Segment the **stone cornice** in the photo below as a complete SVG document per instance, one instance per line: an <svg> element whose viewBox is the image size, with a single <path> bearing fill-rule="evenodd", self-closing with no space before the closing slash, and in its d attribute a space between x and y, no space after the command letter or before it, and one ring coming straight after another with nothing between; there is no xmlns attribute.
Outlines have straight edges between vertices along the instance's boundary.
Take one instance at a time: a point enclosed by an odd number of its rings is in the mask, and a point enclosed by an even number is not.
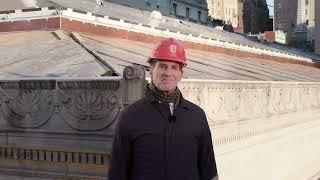
<svg viewBox="0 0 320 180"><path fill-rule="evenodd" d="M43 147L44 148L34 147L32 148L30 147L8 146L0 146L0 159L25 160L41 161L54 162L72 163L81 164L87 164L102 165L106 165L109 161L111 155L106 152L91 152L79 151L53 150L49 148Z"/></svg>

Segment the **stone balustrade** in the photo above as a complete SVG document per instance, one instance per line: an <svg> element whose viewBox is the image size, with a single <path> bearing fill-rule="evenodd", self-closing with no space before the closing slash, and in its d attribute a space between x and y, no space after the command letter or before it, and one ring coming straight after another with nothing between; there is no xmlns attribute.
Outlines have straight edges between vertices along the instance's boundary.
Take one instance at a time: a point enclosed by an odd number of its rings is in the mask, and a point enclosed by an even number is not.
<svg viewBox="0 0 320 180"><path fill-rule="evenodd" d="M282 82L257 82L185 80L179 86L185 98L190 100L203 108L207 115L212 134L218 169L220 177L225 180L242 179L277 179L281 180L292 179L307 179L319 172L320 163L320 156L316 153L320 151L320 145L318 141L320 126L320 83Z"/></svg>
<svg viewBox="0 0 320 180"><path fill-rule="evenodd" d="M320 108L320 83L294 82L267 82L223 81L197 80L184 80L179 86L185 96L193 102L204 108L212 126L236 121L240 121L258 118L259 117L265 117L278 114L300 111L311 108Z"/></svg>
<svg viewBox="0 0 320 180"><path fill-rule="evenodd" d="M13 79L0 79L0 86L0 173L14 174L24 176L43 176L54 179L59 178L81 178L85 177L92 178L105 179L106 175L114 131L115 125L120 111L127 105L142 97L145 81L144 69L132 66L124 68L123 77L76 78L35 78Z"/></svg>

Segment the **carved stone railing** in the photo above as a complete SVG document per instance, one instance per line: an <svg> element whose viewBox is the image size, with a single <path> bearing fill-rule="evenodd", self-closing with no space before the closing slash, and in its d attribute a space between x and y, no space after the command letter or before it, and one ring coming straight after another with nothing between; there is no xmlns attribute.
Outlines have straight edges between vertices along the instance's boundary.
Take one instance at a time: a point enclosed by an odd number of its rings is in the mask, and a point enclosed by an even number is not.
<svg viewBox="0 0 320 180"><path fill-rule="evenodd" d="M265 133L299 123L297 120L272 122L270 121L255 121L259 118L266 118L281 114L298 112L313 108L320 108L320 83L296 82L255 82L235 81L185 80L179 85L184 96L188 99L202 107L206 113L210 127L215 130L214 142L216 145L225 144L229 142L236 141Z"/></svg>
<svg viewBox="0 0 320 180"><path fill-rule="evenodd" d="M219 175L223 179L229 180L238 179L307 179L319 171L320 162L318 153L320 150L319 138L320 120L320 83L276 82L260 82L226 81L184 80L179 86L185 98L199 105L205 110L212 133L215 152Z"/></svg>
<svg viewBox="0 0 320 180"><path fill-rule="evenodd" d="M247 120L279 114L299 111L311 108L320 108L320 83L296 82L269 82L232 81L188 80L184 80L179 86L186 98L203 107L212 126L228 123Z"/></svg>
<svg viewBox="0 0 320 180"><path fill-rule="evenodd" d="M144 77L144 70L137 67L126 67L124 71L124 77L79 78L21 79L0 79L0 173L16 174L26 176L38 176L50 178L66 178L87 177L101 179L106 177L112 138L116 122L120 111L128 104L141 98L145 82Z"/></svg>

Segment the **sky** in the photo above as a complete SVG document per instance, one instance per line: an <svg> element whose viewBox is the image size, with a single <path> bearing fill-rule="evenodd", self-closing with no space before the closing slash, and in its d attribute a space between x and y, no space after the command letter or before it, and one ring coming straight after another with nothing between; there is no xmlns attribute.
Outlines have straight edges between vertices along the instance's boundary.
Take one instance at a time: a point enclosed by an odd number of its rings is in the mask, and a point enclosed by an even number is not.
<svg viewBox="0 0 320 180"><path fill-rule="evenodd" d="M273 16L273 0L267 0L267 4L269 9L269 15L272 16Z"/></svg>

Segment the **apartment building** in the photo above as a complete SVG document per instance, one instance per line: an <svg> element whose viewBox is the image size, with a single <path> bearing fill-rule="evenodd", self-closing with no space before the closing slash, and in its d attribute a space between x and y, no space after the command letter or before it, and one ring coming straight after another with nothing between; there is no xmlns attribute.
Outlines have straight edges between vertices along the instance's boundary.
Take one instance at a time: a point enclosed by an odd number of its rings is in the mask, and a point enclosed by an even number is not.
<svg viewBox="0 0 320 180"><path fill-rule="evenodd" d="M298 0L297 7L297 20L296 24L294 28L294 38L297 40L306 41L304 40L311 41L312 41L315 28L315 1L317 0Z"/></svg>
<svg viewBox="0 0 320 180"><path fill-rule="evenodd" d="M315 50L319 48L319 33L320 35L319 26L319 18L320 4L319 0L274 0L274 30L281 30L287 33L289 42L294 41L308 41L313 46Z"/></svg>
<svg viewBox="0 0 320 180"><path fill-rule="evenodd" d="M274 0L274 31L276 31L280 30L286 33L287 33L287 41L290 42L293 38L294 32L294 28L297 21L297 14L298 0Z"/></svg>
<svg viewBox="0 0 320 180"><path fill-rule="evenodd" d="M207 23L208 17L208 8L207 1L205 0L171 0L170 3L170 14L179 18L180 18L192 21L204 23Z"/></svg>
<svg viewBox="0 0 320 180"><path fill-rule="evenodd" d="M227 24L231 24L236 32L243 32L243 1L241 0L208 0L208 6L209 16L210 16L215 19L221 20Z"/></svg>
<svg viewBox="0 0 320 180"><path fill-rule="evenodd" d="M224 16L224 0L208 0L208 12L209 16L215 19L223 20Z"/></svg>

